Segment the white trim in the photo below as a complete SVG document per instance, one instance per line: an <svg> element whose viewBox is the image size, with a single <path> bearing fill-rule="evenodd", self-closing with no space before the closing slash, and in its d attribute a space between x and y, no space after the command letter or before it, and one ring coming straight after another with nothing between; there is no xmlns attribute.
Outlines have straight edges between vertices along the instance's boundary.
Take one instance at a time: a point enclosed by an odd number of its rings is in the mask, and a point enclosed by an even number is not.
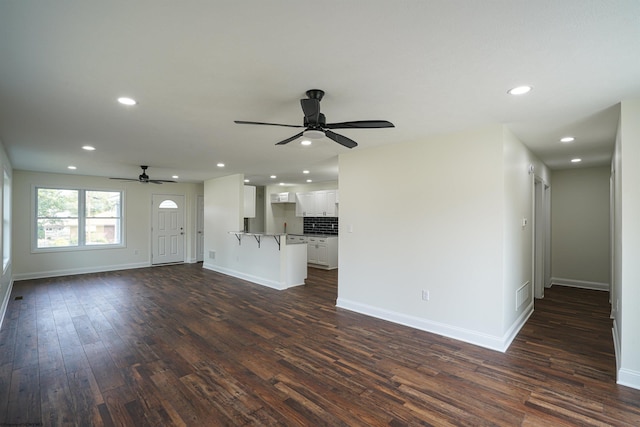
<svg viewBox="0 0 640 427"><path fill-rule="evenodd" d="M622 368L617 371L617 384L629 387L640 390L640 372Z"/></svg>
<svg viewBox="0 0 640 427"><path fill-rule="evenodd" d="M610 288L608 283L594 282L579 280L551 277L551 285L558 285L563 286L580 288L593 290L606 291L608 292Z"/></svg>
<svg viewBox="0 0 640 427"><path fill-rule="evenodd" d="M640 372L635 371L623 368L620 368L621 362L621 346L619 341L618 326L616 321L614 318L612 331L616 364L616 382L621 385L640 390Z"/></svg>
<svg viewBox="0 0 640 427"><path fill-rule="evenodd" d="M11 296L14 280L12 279L9 284L8 287L7 292L1 306L0 307L0 328L2 327L3 321L5 317L9 301Z"/></svg>
<svg viewBox="0 0 640 427"><path fill-rule="evenodd" d="M272 280L264 279L266 278L251 275L234 270L218 266L219 265L210 264L205 262L203 264L203 268L209 270L218 272L223 274L241 279L250 282L268 287L274 289L278 290L282 290L297 286L304 285L304 282L299 284L295 284L288 287L285 282L280 282Z"/></svg>
<svg viewBox="0 0 640 427"><path fill-rule="evenodd" d="M613 320L613 325L612 329L614 348L614 352L616 363L616 372L618 372L620 368L619 369L620 365L621 349L619 339L618 328L617 323L615 317Z"/></svg>
<svg viewBox="0 0 640 427"><path fill-rule="evenodd" d="M526 322L533 311L533 302L529 306L505 334L501 337L429 320L379 308L342 298L338 298L336 306L345 309L377 318L417 329L455 339L497 351L505 352L522 327Z"/></svg>
<svg viewBox="0 0 640 427"><path fill-rule="evenodd" d="M17 281L22 280L39 279L44 278L64 276L112 271L132 269L142 268L151 266L150 262L141 262L137 263L134 263L106 266L95 267L75 268L60 270L52 270L29 273L15 274L12 278Z"/></svg>

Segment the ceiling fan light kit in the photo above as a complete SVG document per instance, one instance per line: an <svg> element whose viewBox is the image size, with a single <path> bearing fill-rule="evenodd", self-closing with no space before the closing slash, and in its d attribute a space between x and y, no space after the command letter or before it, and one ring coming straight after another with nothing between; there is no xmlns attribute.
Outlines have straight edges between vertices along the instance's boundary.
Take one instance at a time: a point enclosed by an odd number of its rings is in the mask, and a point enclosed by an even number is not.
<svg viewBox="0 0 640 427"><path fill-rule="evenodd" d="M303 132L303 136L310 139L320 139L324 137L325 137L325 133L320 130L308 129L310 130L306 130Z"/></svg>
<svg viewBox="0 0 640 427"><path fill-rule="evenodd" d="M391 122L382 120L373 120L355 121L336 123L326 123L326 118L320 111L320 102L326 92L319 89L312 89L305 92L308 98L299 100L304 114L303 125L294 125L235 120L235 123L240 124L267 125L300 128L305 128L305 130L291 137L277 143L275 145L284 145L302 136L311 139L320 139L326 137L347 148L353 148L358 145L356 142L344 136L331 131L331 129L361 129L384 128L395 127Z"/></svg>

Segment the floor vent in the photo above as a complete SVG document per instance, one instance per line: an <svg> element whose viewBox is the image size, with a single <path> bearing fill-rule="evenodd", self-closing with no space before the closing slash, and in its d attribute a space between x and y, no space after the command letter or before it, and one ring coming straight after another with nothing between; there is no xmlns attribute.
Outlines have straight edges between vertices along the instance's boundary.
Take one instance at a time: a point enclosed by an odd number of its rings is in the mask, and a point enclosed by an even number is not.
<svg viewBox="0 0 640 427"><path fill-rule="evenodd" d="M23 298L23 296L17 296L13 299L17 301L18 300L22 300Z"/></svg>

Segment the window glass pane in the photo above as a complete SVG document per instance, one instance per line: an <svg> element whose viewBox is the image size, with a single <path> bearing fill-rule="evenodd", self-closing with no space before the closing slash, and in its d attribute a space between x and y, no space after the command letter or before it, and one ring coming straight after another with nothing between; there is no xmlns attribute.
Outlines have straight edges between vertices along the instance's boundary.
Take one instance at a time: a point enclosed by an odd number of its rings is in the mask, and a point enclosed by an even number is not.
<svg viewBox="0 0 640 427"><path fill-rule="evenodd" d="M72 217L74 218L78 216L78 190L73 190L55 189L39 188L37 196L37 214L38 218L49 217L55 217L59 218L66 217Z"/></svg>
<svg viewBox="0 0 640 427"><path fill-rule="evenodd" d="M121 192L95 191L86 191L86 199L85 201L86 217L120 217L120 206Z"/></svg>
<svg viewBox="0 0 640 427"><path fill-rule="evenodd" d="M85 244L87 245L120 244L120 218L92 218L86 220L85 227Z"/></svg>
<svg viewBox="0 0 640 427"><path fill-rule="evenodd" d="M78 246L78 220L76 219L60 218L46 218L37 220L38 248L73 246Z"/></svg>
<svg viewBox="0 0 640 427"><path fill-rule="evenodd" d="M177 204L174 201L170 200L165 200L160 203L159 208L165 208L174 209L178 209L178 208Z"/></svg>

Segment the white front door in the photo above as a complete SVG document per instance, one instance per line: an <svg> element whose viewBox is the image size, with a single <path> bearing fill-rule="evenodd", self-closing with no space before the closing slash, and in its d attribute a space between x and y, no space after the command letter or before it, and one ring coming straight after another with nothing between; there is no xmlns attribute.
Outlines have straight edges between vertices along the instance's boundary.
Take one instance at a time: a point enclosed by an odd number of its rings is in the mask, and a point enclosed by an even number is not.
<svg viewBox="0 0 640 427"><path fill-rule="evenodd" d="M184 244L185 240L184 221L184 196L180 195L165 195L153 194L152 199L152 264L160 264L167 263L184 262Z"/></svg>

